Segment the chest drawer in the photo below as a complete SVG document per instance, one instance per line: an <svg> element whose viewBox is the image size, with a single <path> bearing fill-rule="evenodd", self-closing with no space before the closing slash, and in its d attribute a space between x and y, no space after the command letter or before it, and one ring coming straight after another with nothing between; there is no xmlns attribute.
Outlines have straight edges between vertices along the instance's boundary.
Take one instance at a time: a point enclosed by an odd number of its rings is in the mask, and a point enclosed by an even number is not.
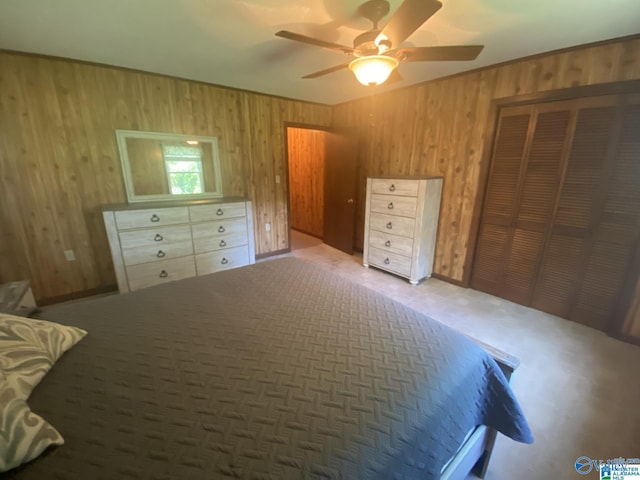
<svg viewBox="0 0 640 480"><path fill-rule="evenodd" d="M384 232L409 238L413 238L415 226L415 219L406 217L402 217L378 213L370 213L370 229Z"/></svg>
<svg viewBox="0 0 640 480"><path fill-rule="evenodd" d="M198 275L202 275L224 270L235 268L249 264L249 254L247 246L242 246L218 251L199 254L195 256Z"/></svg>
<svg viewBox="0 0 640 480"><path fill-rule="evenodd" d="M234 247L248 244L248 234L246 220L243 216L243 218L238 218L201 223L192 225L193 241L195 253L201 253L214 250L218 250L222 248Z"/></svg>
<svg viewBox="0 0 640 480"><path fill-rule="evenodd" d="M409 276L411 273L411 258L375 248L370 248L368 260L369 264L404 276Z"/></svg>
<svg viewBox="0 0 640 480"><path fill-rule="evenodd" d="M115 219L118 230L136 228L150 227L167 225L185 223L189 223L189 213L187 207L172 207L168 208L149 209L130 211L119 211L115 212Z"/></svg>
<svg viewBox="0 0 640 480"><path fill-rule="evenodd" d="M235 203L206 205L191 206L189 209L190 217L192 222L197 222L210 220L223 219L237 217L243 217L247 215L245 204L244 202L239 202Z"/></svg>
<svg viewBox="0 0 640 480"><path fill-rule="evenodd" d="M191 231L189 225L181 225L179 226L160 226L157 228L149 228L119 232L120 244L123 250L138 247L150 247L152 248L161 247L167 244L186 242L191 242Z"/></svg>
<svg viewBox="0 0 640 480"><path fill-rule="evenodd" d="M376 194L394 195L403 196L410 196L417 197L419 189L420 180L402 179L372 179L371 186L371 193Z"/></svg>
<svg viewBox="0 0 640 480"><path fill-rule="evenodd" d="M376 212L415 218L417 209L417 197L410 197L386 195L376 194L372 194L370 209L372 212Z"/></svg>
<svg viewBox="0 0 640 480"><path fill-rule="evenodd" d="M414 241L413 239L375 230L370 230L368 241L369 246L380 249L403 255L410 257L413 251L413 245Z"/></svg>
<svg viewBox="0 0 640 480"><path fill-rule="evenodd" d="M136 290L159 284L191 277L195 276L196 272L194 260L193 256L189 256L131 266L126 268L127 276L130 290Z"/></svg>
<svg viewBox="0 0 640 480"><path fill-rule="evenodd" d="M189 240L175 243L166 243L162 245L154 246L145 246L122 249L124 263L127 266L180 257L193 254L193 243Z"/></svg>

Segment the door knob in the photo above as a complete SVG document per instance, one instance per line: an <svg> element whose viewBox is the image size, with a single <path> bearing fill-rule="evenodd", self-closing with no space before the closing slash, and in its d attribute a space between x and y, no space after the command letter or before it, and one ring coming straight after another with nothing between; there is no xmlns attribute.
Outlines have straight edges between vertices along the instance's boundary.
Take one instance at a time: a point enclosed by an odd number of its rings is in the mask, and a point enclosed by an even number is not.
<svg viewBox="0 0 640 480"><path fill-rule="evenodd" d="M354 203L354 199L351 198L347 200L348 205L349 204L353 204Z"/></svg>

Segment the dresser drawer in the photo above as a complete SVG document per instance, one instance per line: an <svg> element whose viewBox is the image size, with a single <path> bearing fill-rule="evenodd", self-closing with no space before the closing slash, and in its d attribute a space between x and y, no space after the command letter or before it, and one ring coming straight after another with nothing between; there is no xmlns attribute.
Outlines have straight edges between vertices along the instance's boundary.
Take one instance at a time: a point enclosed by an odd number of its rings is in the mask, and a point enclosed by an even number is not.
<svg viewBox="0 0 640 480"><path fill-rule="evenodd" d="M195 256L198 275L202 275L224 270L235 268L249 264L249 255L247 246L245 246L212 252L199 254Z"/></svg>
<svg viewBox="0 0 640 480"><path fill-rule="evenodd" d="M180 257L193 254L193 245L190 239L187 241L172 243L165 243L161 245L155 245L127 248L122 250L123 258L125 265L128 266Z"/></svg>
<svg viewBox="0 0 640 480"><path fill-rule="evenodd" d="M187 207L171 207L167 208L148 209L131 211L119 211L115 212L115 219L118 230L136 228L149 227L185 223L189 223L189 213Z"/></svg>
<svg viewBox="0 0 640 480"><path fill-rule="evenodd" d="M247 215L245 203L243 202L232 203L194 206L189 207L190 217L192 222L197 222L211 220L239 217L244 217Z"/></svg>
<svg viewBox="0 0 640 480"><path fill-rule="evenodd" d="M402 236L413 239L415 226L415 219L406 217L401 217L392 215L377 213L370 213L370 229Z"/></svg>
<svg viewBox="0 0 640 480"><path fill-rule="evenodd" d="M248 244L248 235L246 217L232 219L222 220L192 224L193 241L195 253L199 253L244 245Z"/></svg>
<svg viewBox="0 0 640 480"><path fill-rule="evenodd" d="M389 251L393 253L397 253L402 255L411 256L413 252L413 247L414 239L390 234L375 230L371 230L369 234L368 243L369 246L383 250Z"/></svg>
<svg viewBox="0 0 640 480"><path fill-rule="evenodd" d="M419 189L420 180L402 179L372 179L371 186L371 193L376 194L407 196L417 197Z"/></svg>
<svg viewBox="0 0 640 480"><path fill-rule="evenodd" d="M404 276L410 276L411 272L411 258L401 255L374 248L370 248L368 252L368 262L369 264L398 274Z"/></svg>
<svg viewBox="0 0 640 480"><path fill-rule="evenodd" d="M196 272L193 256L188 256L132 266L126 268L127 276L130 290L136 290L163 283L195 276Z"/></svg>
<svg viewBox="0 0 640 480"><path fill-rule="evenodd" d="M178 226L162 226L155 228L149 228L119 232L120 243L122 250L138 247L160 247L166 244L171 243L191 242L191 231L189 225L182 225Z"/></svg>
<svg viewBox="0 0 640 480"><path fill-rule="evenodd" d="M376 194L372 194L370 209L372 212L376 212L407 217L415 218L417 209L417 197L410 197L396 196Z"/></svg>

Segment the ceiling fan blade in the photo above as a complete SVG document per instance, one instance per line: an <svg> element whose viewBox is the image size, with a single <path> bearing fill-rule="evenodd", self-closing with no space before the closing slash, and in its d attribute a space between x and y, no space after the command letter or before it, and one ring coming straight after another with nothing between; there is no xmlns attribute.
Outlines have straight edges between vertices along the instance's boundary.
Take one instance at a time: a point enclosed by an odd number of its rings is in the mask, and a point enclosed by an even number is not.
<svg viewBox="0 0 640 480"><path fill-rule="evenodd" d="M343 64L332 67L322 70L306 75L301 78L305 79L311 79L319 77L324 75L329 74L342 69L348 67L349 63L344 63L346 64Z"/></svg>
<svg viewBox="0 0 640 480"><path fill-rule="evenodd" d="M405 0L396 11L385 26L378 37L380 39L388 39L391 44L391 48L396 48L403 42L427 20L441 8L442 4L436 0Z"/></svg>
<svg viewBox="0 0 640 480"><path fill-rule="evenodd" d="M345 46L329 42L288 31L281 30L283 31L278 31L275 35L279 37L324 48L340 51L347 54L352 54L355 50L351 47Z"/></svg>
<svg viewBox="0 0 640 480"><path fill-rule="evenodd" d="M463 46L442 46L403 48L396 50L393 54L398 60L410 62L427 61L468 61L473 60L477 57L484 47L483 45L465 45Z"/></svg>

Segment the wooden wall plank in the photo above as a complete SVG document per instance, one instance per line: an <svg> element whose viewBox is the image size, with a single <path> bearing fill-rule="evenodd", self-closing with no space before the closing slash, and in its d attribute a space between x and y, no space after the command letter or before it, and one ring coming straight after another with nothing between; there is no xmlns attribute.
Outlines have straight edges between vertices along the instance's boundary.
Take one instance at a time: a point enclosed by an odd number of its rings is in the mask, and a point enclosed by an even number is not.
<svg viewBox="0 0 640 480"><path fill-rule="evenodd" d="M225 196L247 195L255 203L256 253L261 254L288 248L288 222L286 194L285 122L331 126L332 107L262 95L150 74L51 58L0 52L0 282L30 278L37 300L41 301L88 290L98 290L116 284L99 205L126 201L115 135L115 129L155 131L218 137ZM77 261L67 262L62 253L67 249L74 250ZM265 232L264 223L272 223L271 232ZM275 181L276 173L283 179L279 185Z"/></svg>
<svg viewBox="0 0 640 480"><path fill-rule="evenodd" d="M484 144L491 141L486 134L491 129L487 121L492 100L579 86L640 79L640 38L581 48L512 63L446 79L438 80L356 101L334 106L334 127L359 127L362 135L361 168L359 178L356 247L363 247L365 180L367 176L386 175L444 175L442 206L434 271L438 274L456 281L463 281L475 206L481 199L478 194Z"/></svg>

